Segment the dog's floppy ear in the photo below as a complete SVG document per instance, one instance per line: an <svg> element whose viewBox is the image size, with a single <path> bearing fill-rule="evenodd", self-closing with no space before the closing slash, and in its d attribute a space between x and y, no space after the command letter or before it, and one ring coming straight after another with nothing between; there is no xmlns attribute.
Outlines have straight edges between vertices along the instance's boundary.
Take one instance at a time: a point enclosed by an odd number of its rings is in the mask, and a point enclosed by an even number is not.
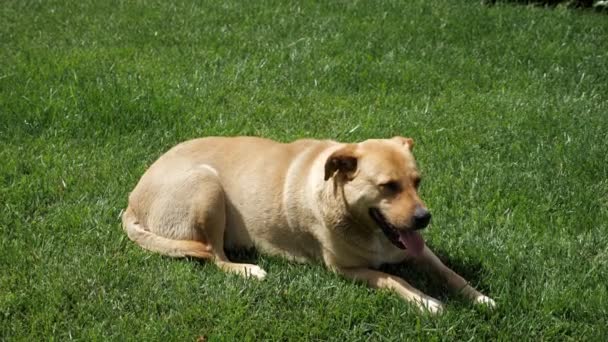
<svg viewBox="0 0 608 342"><path fill-rule="evenodd" d="M405 146L411 151L413 151L414 145L414 140L410 138L406 138L398 136L397 136L392 139L399 141L398 142Z"/></svg>
<svg viewBox="0 0 608 342"><path fill-rule="evenodd" d="M324 178L326 181L334 175L336 171L343 174L347 176L351 176L357 168L357 158L355 154L356 144L349 144L334 152L329 156L325 164L325 174Z"/></svg>

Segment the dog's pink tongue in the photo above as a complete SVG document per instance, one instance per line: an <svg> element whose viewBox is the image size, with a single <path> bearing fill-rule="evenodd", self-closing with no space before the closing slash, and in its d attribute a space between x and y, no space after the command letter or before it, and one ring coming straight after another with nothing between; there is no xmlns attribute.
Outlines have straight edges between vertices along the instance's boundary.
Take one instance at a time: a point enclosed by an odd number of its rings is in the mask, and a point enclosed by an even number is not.
<svg viewBox="0 0 608 342"><path fill-rule="evenodd" d="M425 243L418 231L408 231L406 232L399 232L400 236L399 241L405 246L409 253L413 256L417 256L421 254L424 248Z"/></svg>

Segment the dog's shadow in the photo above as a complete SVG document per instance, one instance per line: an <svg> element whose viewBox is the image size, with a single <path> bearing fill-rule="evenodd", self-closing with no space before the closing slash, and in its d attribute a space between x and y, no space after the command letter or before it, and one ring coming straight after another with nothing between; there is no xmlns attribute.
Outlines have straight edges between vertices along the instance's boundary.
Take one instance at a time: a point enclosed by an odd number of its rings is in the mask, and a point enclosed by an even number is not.
<svg viewBox="0 0 608 342"><path fill-rule="evenodd" d="M380 267L379 270L386 273L397 276L405 280L413 286L424 293L438 299L451 301L459 298L458 294L448 288L445 282L431 271L417 264L412 260L397 264L386 264ZM446 266L450 268L467 280L471 285L483 293L487 292L487 285L483 281L484 270L480 261L469 259L465 260L461 258L447 255L441 248L431 248L434 252ZM228 258L234 262L245 263L258 264L262 258L258 250L254 248L248 249L226 249L225 252Z"/></svg>
<svg viewBox="0 0 608 342"><path fill-rule="evenodd" d="M241 263L258 264L261 258L261 255L257 249L253 248L248 248L246 249L224 249L225 253L229 260L233 262Z"/></svg>
<svg viewBox="0 0 608 342"><path fill-rule="evenodd" d="M399 277L403 279L422 292L435 298L443 300L448 299L450 300L458 298L458 294L448 288L445 281L428 269L416 264L413 260L408 260L403 263L397 264L388 264L381 266L379 270ZM461 258L447 255L441 248L431 248L434 252L445 265L467 280L470 285L474 287L482 293L487 292L487 285L484 284L482 275L485 273L482 265L480 261L469 259L465 260Z"/></svg>

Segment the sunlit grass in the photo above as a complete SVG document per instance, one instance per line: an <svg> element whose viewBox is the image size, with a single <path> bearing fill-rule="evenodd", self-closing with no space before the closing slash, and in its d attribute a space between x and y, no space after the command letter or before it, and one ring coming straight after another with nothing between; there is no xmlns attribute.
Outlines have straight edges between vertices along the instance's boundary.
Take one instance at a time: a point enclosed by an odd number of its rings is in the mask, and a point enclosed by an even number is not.
<svg viewBox="0 0 608 342"><path fill-rule="evenodd" d="M608 225L608 95L608 20L602 13L505 5L485 6L478 1L356 1L325 2L293 1L230 2L146 1L4 1L0 11L0 340L92 339L193 340L202 335L214 339L320 339L324 340L485 339L603 340L608 332ZM479 310L405 267L401 271L414 284L448 303L443 317L426 317L394 295L343 280L318 265L294 265L279 259L244 254L268 270L268 279L260 283L225 274L208 264L167 258L145 252L125 238L118 219L130 191L148 165L178 141L206 135L258 135L286 141L307 137L353 141L397 135L413 137L424 180L421 194L435 215L425 238L444 260L499 303L495 312Z"/></svg>

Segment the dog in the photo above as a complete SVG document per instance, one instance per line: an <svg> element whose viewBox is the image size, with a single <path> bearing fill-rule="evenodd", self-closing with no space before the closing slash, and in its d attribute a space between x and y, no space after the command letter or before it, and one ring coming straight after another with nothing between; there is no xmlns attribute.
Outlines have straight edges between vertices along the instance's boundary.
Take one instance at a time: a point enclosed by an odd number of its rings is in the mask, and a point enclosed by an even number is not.
<svg viewBox="0 0 608 342"><path fill-rule="evenodd" d="M264 280L266 272L257 265L231 262L225 255L225 249L254 247L264 253L281 256L297 262L323 262L326 267L348 279L366 282L370 287L390 289L422 309L434 313L442 312L442 303L418 290L401 278L376 270L380 265L412 259L432 270L451 288L474 302L494 307L495 302L475 289L464 279L442 263L426 245L420 233L430 222L432 216L417 192L421 179L413 154L414 142L409 138L374 139L356 143L344 143L307 139L284 143L256 137L207 137L184 142L172 148L150 166L129 196L128 206L122 217L123 227L130 239L145 249L173 257L191 257L211 260L222 270Z"/></svg>

